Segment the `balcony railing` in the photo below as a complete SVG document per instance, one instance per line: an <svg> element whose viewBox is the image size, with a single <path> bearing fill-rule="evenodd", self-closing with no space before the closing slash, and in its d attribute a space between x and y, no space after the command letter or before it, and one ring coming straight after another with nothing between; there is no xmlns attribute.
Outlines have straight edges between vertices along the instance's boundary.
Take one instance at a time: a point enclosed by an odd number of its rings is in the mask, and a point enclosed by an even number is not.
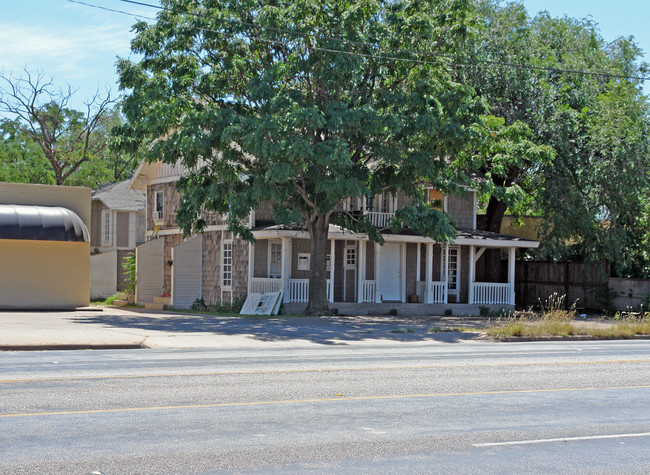
<svg viewBox="0 0 650 475"><path fill-rule="evenodd" d="M505 283L492 283L476 282L474 285L474 296L473 303L479 305L510 305L512 301L512 291L511 284Z"/></svg>
<svg viewBox="0 0 650 475"><path fill-rule="evenodd" d="M365 213L369 218L373 226L384 228L390 226L390 223L394 216L394 213L384 212L366 211Z"/></svg>

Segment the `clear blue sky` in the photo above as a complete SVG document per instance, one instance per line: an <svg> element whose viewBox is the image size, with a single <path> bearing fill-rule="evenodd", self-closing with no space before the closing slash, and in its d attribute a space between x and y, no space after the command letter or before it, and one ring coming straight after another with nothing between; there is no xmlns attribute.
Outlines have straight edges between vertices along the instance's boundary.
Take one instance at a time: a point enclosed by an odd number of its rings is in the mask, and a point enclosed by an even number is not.
<svg viewBox="0 0 650 475"><path fill-rule="evenodd" d="M130 53L131 25L137 20L133 17L101 10L63 0L4 0L0 20L0 68L6 73L20 74L23 67L32 69L40 68L54 76L56 84L62 87L69 84L78 89L73 106L81 107L84 99L91 97L99 87L102 91L107 87L117 94L115 66L116 56L128 57ZM579 18L591 18L599 24L604 39L610 41L619 36L633 36L644 51L646 61L650 63L650 0L523 0L524 4L532 15L541 10L547 10L554 16L569 16ZM114 0L82 0L88 3L147 16L155 16L155 11ZM645 90L650 92L650 84L646 84ZM147 0L153 4L157 0Z"/></svg>

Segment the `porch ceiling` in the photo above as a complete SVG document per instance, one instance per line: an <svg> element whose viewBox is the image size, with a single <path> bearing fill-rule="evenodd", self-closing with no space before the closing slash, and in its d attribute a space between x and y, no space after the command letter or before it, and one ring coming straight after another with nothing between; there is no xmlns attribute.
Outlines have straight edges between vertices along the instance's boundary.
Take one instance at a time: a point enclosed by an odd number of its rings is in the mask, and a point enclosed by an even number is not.
<svg viewBox="0 0 650 475"><path fill-rule="evenodd" d="M501 247L534 248L539 247L539 242L532 240L485 231L458 229L456 238L452 244L461 245L472 245L486 247ZM300 225L294 225L271 225L255 227L251 230L254 236L259 239L285 237L308 239L310 234ZM436 242L431 239L417 234L409 230L405 230L396 234L388 232L381 232L386 242L393 242L427 243ZM329 225L329 239L365 240L369 239L366 234L353 233L335 225Z"/></svg>

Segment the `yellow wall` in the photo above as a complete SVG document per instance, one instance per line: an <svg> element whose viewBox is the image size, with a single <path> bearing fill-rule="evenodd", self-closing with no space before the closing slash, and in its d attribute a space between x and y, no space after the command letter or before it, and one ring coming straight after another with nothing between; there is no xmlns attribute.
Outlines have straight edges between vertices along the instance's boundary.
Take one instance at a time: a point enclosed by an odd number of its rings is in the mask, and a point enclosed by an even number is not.
<svg viewBox="0 0 650 475"><path fill-rule="evenodd" d="M523 226L515 222L516 220L515 216L505 215L502 221L500 232L502 234L519 237L524 239L539 240L538 234L539 228L542 222L542 218L533 216L524 216L519 219L523 222Z"/></svg>
<svg viewBox="0 0 650 475"><path fill-rule="evenodd" d="M74 242L20 240L0 240L0 308L45 308L49 307L63 308L89 305L90 281L90 243Z"/></svg>
<svg viewBox="0 0 650 475"><path fill-rule="evenodd" d="M0 204L27 205L50 206L64 207L76 213L86 225L89 231L91 227L91 191L89 188L17 183L0 183Z"/></svg>

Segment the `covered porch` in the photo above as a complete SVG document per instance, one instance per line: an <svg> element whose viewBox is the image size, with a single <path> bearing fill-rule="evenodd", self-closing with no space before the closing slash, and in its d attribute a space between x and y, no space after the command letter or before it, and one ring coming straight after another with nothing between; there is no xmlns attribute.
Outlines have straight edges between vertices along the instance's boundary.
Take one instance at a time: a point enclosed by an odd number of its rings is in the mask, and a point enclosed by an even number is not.
<svg viewBox="0 0 650 475"><path fill-rule="evenodd" d="M327 267L327 299L332 308L353 310L357 313L387 313L395 307L401 313L439 313L456 308L457 314L476 314L480 307L515 308L515 254L518 247L535 247L536 242L473 231L461 233L453 244L439 244L420 236L387 234L383 246L368 241L365 236L346 233L334 227L330 232L330 250ZM308 273L310 265L309 242L307 232L274 230L272 234L268 230L255 232L257 240L250 248L248 292L282 291L285 307L299 312L308 301L309 289ZM488 248L500 249L507 258L507 276L498 282L485 282L477 279L477 266Z"/></svg>

